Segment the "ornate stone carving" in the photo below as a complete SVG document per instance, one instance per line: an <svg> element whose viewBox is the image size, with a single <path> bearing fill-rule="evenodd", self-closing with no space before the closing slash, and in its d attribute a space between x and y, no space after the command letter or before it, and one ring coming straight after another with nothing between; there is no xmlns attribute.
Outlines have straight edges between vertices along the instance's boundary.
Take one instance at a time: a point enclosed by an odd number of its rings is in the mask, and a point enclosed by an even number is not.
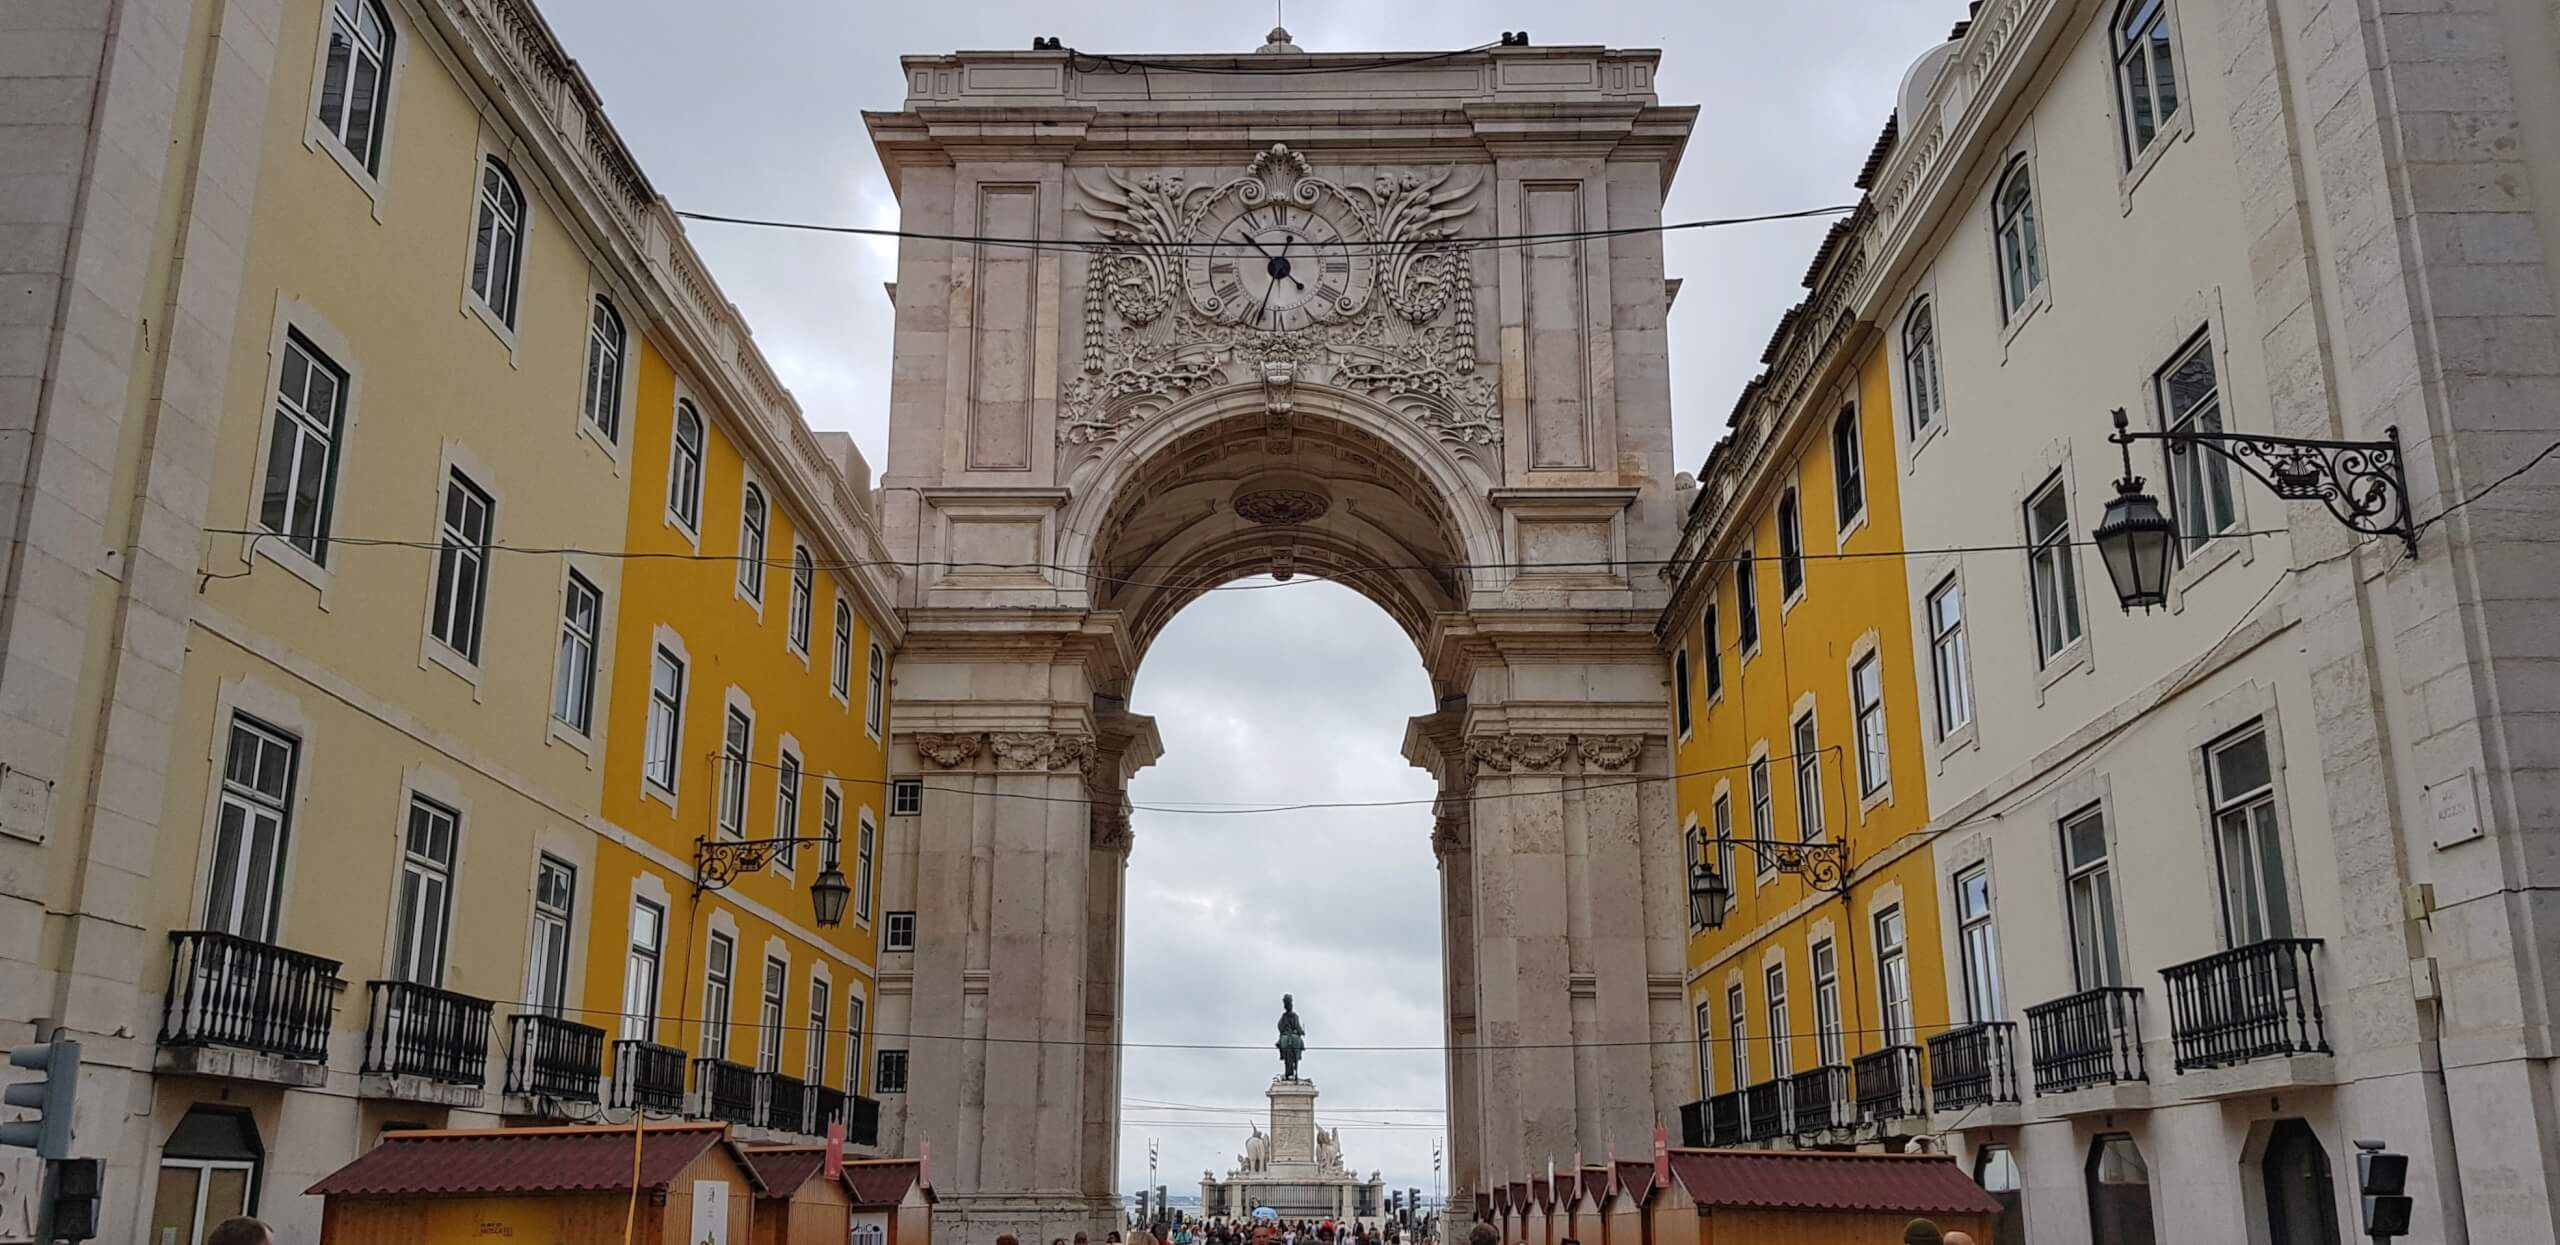
<svg viewBox="0 0 2560 1245"><path fill-rule="evenodd" d="M1089 736L1043 732L998 732L989 736L989 744L1000 768L1029 771L1083 770L1093 757L1093 741Z"/></svg>
<svg viewBox="0 0 2560 1245"><path fill-rule="evenodd" d="M1563 734L1527 733L1483 736L1468 740L1469 754L1479 771L1502 772L1524 771L1541 772L1560 770L1572 738Z"/></svg>
<svg viewBox="0 0 2560 1245"><path fill-rule="evenodd" d="M1257 525L1282 526L1305 524L1323 516L1331 509L1331 498L1312 482L1255 480L1246 482L1233 496L1231 505L1237 516Z"/></svg>
<svg viewBox="0 0 2560 1245"><path fill-rule="evenodd" d="M1113 809L1098 803L1092 807L1090 818L1090 842L1093 847L1105 850L1127 851L1134 843L1130 813L1125 808Z"/></svg>
<svg viewBox="0 0 2560 1245"><path fill-rule="evenodd" d="M1645 738L1640 735L1601 735L1597 736L1580 736L1577 741L1582 758L1586 766L1612 772L1625 770L1640 756Z"/></svg>
<svg viewBox="0 0 2560 1245"><path fill-rule="evenodd" d="M975 733L946 734L942 733L920 733L913 737L919 753L930 763L942 769L954 769L967 764L978 755L983 737Z"/></svg>
<svg viewBox="0 0 2560 1245"><path fill-rule="evenodd" d="M1468 756L1478 771L1495 772L1509 772L1512 767L1512 759L1508 745L1508 738L1503 736L1485 736L1467 740Z"/></svg>

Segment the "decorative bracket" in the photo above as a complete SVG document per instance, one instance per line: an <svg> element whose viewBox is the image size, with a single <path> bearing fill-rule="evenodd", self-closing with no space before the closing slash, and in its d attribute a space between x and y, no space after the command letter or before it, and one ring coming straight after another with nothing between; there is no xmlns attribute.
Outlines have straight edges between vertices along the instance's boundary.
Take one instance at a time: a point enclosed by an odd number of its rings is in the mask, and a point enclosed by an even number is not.
<svg viewBox="0 0 2560 1245"><path fill-rule="evenodd" d="M2121 447L2145 439L2165 442L2171 454L2185 454L2192 445L2209 450L2232 462L2286 501L2320 501L2338 521L2353 531L2374 536L2397 535L2415 555L2418 539L2396 427L2386 428L2384 439L2362 442L2220 432L2137 431L2126 427L2122 410L2117 411L2118 426L2108 439Z"/></svg>
<svg viewBox="0 0 2560 1245"><path fill-rule="evenodd" d="M1758 838L1718 838L1701 840L1701 852L1730 843L1749 848L1755 856L1781 873L1803 876L1817 889L1838 893L1846 893L1849 861L1847 844L1838 842L1805 842Z"/></svg>
<svg viewBox="0 0 2560 1245"><path fill-rule="evenodd" d="M694 853L694 892L725 889L742 875L760 871L785 852L802 845L822 845L831 841L819 836L802 836L745 840L697 839Z"/></svg>

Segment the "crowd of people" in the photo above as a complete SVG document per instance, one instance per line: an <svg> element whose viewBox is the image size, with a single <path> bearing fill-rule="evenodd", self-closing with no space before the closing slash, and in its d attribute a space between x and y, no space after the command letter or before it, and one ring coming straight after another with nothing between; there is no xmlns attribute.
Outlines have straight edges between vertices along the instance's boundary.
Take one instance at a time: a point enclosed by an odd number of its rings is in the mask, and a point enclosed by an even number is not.
<svg viewBox="0 0 2560 1245"><path fill-rule="evenodd" d="M1239 1220L1208 1218L1159 1219L1136 1227L1125 1237L1118 1231L1108 1232L1101 1245L1420 1245L1433 1239L1434 1217L1426 1217L1420 1225L1410 1227L1392 1218L1376 1225L1361 1221L1287 1220L1262 1217ZM1085 1233L1078 1232L1071 1238L1054 1238L1049 1245L1094 1245ZM1016 1237L1007 1234L996 1239L996 1245L1020 1245Z"/></svg>

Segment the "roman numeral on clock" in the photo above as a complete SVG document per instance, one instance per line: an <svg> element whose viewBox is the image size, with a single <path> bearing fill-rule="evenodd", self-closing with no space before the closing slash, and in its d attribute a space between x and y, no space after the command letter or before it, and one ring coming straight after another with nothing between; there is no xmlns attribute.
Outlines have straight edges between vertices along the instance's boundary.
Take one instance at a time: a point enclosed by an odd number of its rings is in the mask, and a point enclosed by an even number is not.
<svg viewBox="0 0 2560 1245"><path fill-rule="evenodd" d="M1350 270L1350 261L1347 257L1339 256L1325 258L1322 265L1323 272L1330 275L1347 275Z"/></svg>
<svg viewBox="0 0 2560 1245"><path fill-rule="evenodd" d="M1238 300L1243 296L1239 281L1229 280L1217 285L1214 292L1218 300L1222 302L1230 302Z"/></svg>

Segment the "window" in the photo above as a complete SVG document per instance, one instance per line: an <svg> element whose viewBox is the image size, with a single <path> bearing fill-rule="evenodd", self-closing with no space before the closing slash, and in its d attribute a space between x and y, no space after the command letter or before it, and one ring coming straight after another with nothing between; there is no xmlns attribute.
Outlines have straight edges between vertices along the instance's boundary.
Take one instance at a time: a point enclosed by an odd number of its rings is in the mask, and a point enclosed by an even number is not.
<svg viewBox="0 0 2560 1245"><path fill-rule="evenodd" d="M1732 1087L1738 1090L1750 1083L1747 1027L1743 986L1738 982L1729 986L1727 993L1727 1041Z"/></svg>
<svg viewBox="0 0 2560 1245"><path fill-rule="evenodd" d="M1723 682L1717 607L1711 599L1705 606L1702 630L1702 659L1707 696L1712 700L1721 694Z"/></svg>
<svg viewBox="0 0 2560 1245"><path fill-rule="evenodd" d="M1764 974L1764 993L1766 1005L1767 1031L1772 1052L1771 1071L1773 1078L1786 1078L1793 1072L1784 964L1769 965Z"/></svg>
<svg viewBox="0 0 2560 1245"><path fill-rule="evenodd" d="M259 525L316 563L326 565L332 520L338 448L346 411L348 374L297 333L288 332L282 354L265 473L261 489Z"/></svg>
<svg viewBox="0 0 2560 1245"><path fill-rule="evenodd" d="M298 740L244 717L234 717L230 727L216 815L215 841L209 877L205 920L207 928L262 942L274 939L298 763Z"/></svg>
<svg viewBox="0 0 2560 1245"><path fill-rule="evenodd" d="M430 633L453 652L474 663L478 661L484 620L494 500L457 469L448 478L444 499Z"/></svg>
<svg viewBox="0 0 2560 1245"><path fill-rule="evenodd" d="M250 1197L259 1173L256 1161L199 1161L164 1157L159 1166L150 1239L170 1245L200 1245L209 1231L229 1219L247 1214L251 1210Z"/></svg>
<svg viewBox="0 0 2560 1245"><path fill-rule="evenodd" d="M575 867L547 854L538 855L533 901L533 925L529 941L528 998L536 1012L555 1017L563 1016L568 985L575 886Z"/></svg>
<svg viewBox="0 0 2560 1245"><path fill-rule="evenodd" d="M2109 847L2103 809L2094 804L2064 819L2061 825L2067 907L2076 984L2082 990L2121 985L2124 981Z"/></svg>
<svg viewBox="0 0 2560 1245"><path fill-rule="evenodd" d="M777 783L773 836L779 839L797 838L803 768L799 757L788 751L780 751L776 766ZM796 845L787 843L780 847L777 862L784 870L796 867Z"/></svg>
<svg viewBox="0 0 2560 1245"><path fill-rule="evenodd" d="M789 644L804 656L808 653L812 629L814 589L814 573L811 558L805 548L795 547L793 551L790 610L788 620Z"/></svg>
<svg viewBox="0 0 2560 1245"><path fill-rule="evenodd" d="M876 830L868 807L859 810L857 817L857 841L856 872L853 880L855 913L856 919L868 923L874 907Z"/></svg>
<svg viewBox="0 0 2560 1245"><path fill-rule="evenodd" d="M914 816L921 814L925 791L921 778L897 778L890 781L889 812L890 816Z"/></svg>
<svg viewBox="0 0 2560 1245"><path fill-rule="evenodd" d="M562 620L556 661L553 717L583 736L591 733L593 724L602 600L600 591L577 572L569 572L564 591Z"/></svg>
<svg viewBox="0 0 2560 1245"><path fill-rule="evenodd" d="M2148 149L2164 124L2179 110L2180 97L2171 39L2169 0L2126 0L2118 6L2114 31L2116 62L2126 159L2130 163Z"/></svg>
<svg viewBox="0 0 2560 1245"><path fill-rule="evenodd" d="M1978 864L1956 875L1954 885L1962 979L1968 1019L1977 1024L2003 1018L2002 995L1987 864Z"/></svg>
<svg viewBox="0 0 2560 1245"><path fill-rule="evenodd" d="M885 651L875 642L868 647L867 666L865 720L866 730L875 737L882 731L885 713Z"/></svg>
<svg viewBox="0 0 2560 1245"><path fill-rule="evenodd" d="M1705 859L1705 834L1692 817L1685 826L1682 851L1684 860L1697 861ZM1704 929L1703 913L1691 906L1689 918L1689 929L1694 933Z"/></svg>
<svg viewBox="0 0 2560 1245"><path fill-rule="evenodd" d="M1995 244L2004 321L2016 316L2044 283L2040 235L2028 162L2023 155L2013 160L2000 181L1994 199Z"/></svg>
<svg viewBox="0 0 2560 1245"><path fill-rule="evenodd" d="M1988 1245L2028 1245L2021 1175L2013 1153L2008 1147L1996 1144L1983 1146L1977 1153L1974 1169L1974 1179L2000 1206L1998 1225Z"/></svg>
<svg viewBox="0 0 2560 1245"><path fill-rule="evenodd" d="M1838 525L1844 529L1863 513L1865 503L1861 437L1856 406L1844 406L1836 418L1832 430L1831 441Z"/></svg>
<svg viewBox="0 0 2560 1245"><path fill-rule="evenodd" d="M832 639L831 692L839 698L848 698L850 689L853 630L853 615L849 604L839 596L834 605Z"/></svg>
<svg viewBox="0 0 2560 1245"><path fill-rule="evenodd" d="M1764 844L1774 837L1774 812L1769 758L1764 755L1751 760L1748 772L1752 838ZM1774 874L1774 858L1764 845L1754 849L1759 865L1758 873L1764 877Z"/></svg>
<svg viewBox="0 0 2560 1245"><path fill-rule="evenodd" d="M635 899L632 911L629 949L626 957L622 1033L624 1039L645 1041L654 1039L654 1020L659 996L665 931L665 915L663 907L647 899Z"/></svg>
<svg viewBox="0 0 2560 1245"><path fill-rule="evenodd" d="M1733 840L1733 828L1729 794L1721 791L1715 795L1712 805L1713 828L1716 839L1716 872L1730 886L1735 879L1735 848Z"/></svg>
<svg viewBox="0 0 2560 1245"><path fill-rule="evenodd" d="M824 841L822 845L821 870L839 868L842 815L842 798L840 792L831 788L822 791L820 838Z"/></svg>
<svg viewBox="0 0 2560 1245"><path fill-rule="evenodd" d="M1814 716L1808 713L1796 720L1793 726L1793 765L1800 840L1806 842L1820 841L1826 831L1821 786L1820 749Z"/></svg>
<svg viewBox="0 0 2560 1245"><path fill-rule="evenodd" d="M449 933L455 845L458 829L458 813L424 798L413 798L408 812L395 913L396 935L392 973L398 980L434 987L442 984Z"/></svg>
<svg viewBox="0 0 2560 1245"><path fill-rule="evenodd" d="M1936 723L1940 739L1949 738L1971 723L1972 707L1961 588L1956 576L1950 575L1926 596L1926 609L1934 687Z"/></svg>
<svg viewBox="0 0 2560 1245"><path fill-rule="evenodd" d="M1934 328L1934 314L1929 301L1917 301L1908 314L1903 329L1905 384L1911 434L1915 440L1940 420L1944 413L1943 379Z"/></svg>
<svg viewBox="0 0 2560 1245"><path fill-rule="evenodd" d="M911 951L915 949L916 935L916 913L912 911L887 912L882 942L882 951Z"/></svg>
<svg viewBox="0 0 2560 1245"><path fill-rule="evenodd" d="M664 790L674 792L677 784L682 712L685 682L685 662L662 645L656 650L652 670L651 695L646 728L645 779Z"/></svg>
<svg viewBox="0 0 2560 1245"><path fill-rule="evenodd" d="M1847 1062L1845 1051L1845 1034L1840 1003L1838 967L1835 942L1827 939L1814 944L1811 951L1818 1057L1819 1065L1827 1067L1844 1066Z"/></svg>
<svg viewBox="0 0 2560 1245"><path fill-rule="evenodd" d="M699 414L690 402L678 400L670 456L668 499L668 512L687 532L698 532L702 490L705 429Z"/></svg>
<svg viewBox="0 0 2560 1245"><path fill-rule="evenodd" d="M2095 1138L2085 1170L2093 1245L2155 1245L2148 1167L2132 1136L2118 1132Z"/></svg>
<svg viewBox="0 0 2560 1245"><path fill-rule="evenodd" d="M1912 1013L1904 919L1899 905L1880 910L1874 918L1883 1036L1887 1046L1907 1044L1912 1040Z"/></svg>
<svg viewBox="0 0 2560 1245"><path fill-rule="evenodd" d="M2334 1187L2328 1155L2313 1130L2305 1121L2297 1118L2276 1121L2261 1162L2271 1245L2337 1245L2339 1238Z"/></svg>
<svg viewBox="0 0 2560 1245"><path fill-rule="evenodd" d="M489 312L511 330L515 324L525 222L524 199L510 171L496 158L485 158L481 169L470 288Z"/></svg>
<svg viewBox="0 0 2560 1245"><path fill-rule="evenodd" d="M858 1093L863 1079L861 1073L864 1066L864 1047L866 1016L866 1000L857 993L849 993L847 997L846 1027L847 1043L847 1068L846 1085L848 1093Z"/></svg>
<svg viewBox="0 0 2560 1245"><path fill-rule="evenodd" d="M1857 739L1861 794L1871 796L1885 788L1890 779L1887 726L1882 704L1880 655L1871 652L1853 665L1850 677Z"/></svg>
<svg viewBox="0 0 2560 1245"><path fill-rule="evenodd" d="M813 976L809 989L808 1031L805 1050L803 1079L808 1086L823 1086L826 1074L826 1049L832 1026L831 1006L826 979Z"/></svg>
<svg viewBox="0 0 2560 1245"><path fill-rule="evenodd" d="M2255 723L2209 747L2207 769L2227 934L2233 947L2293 936L2283 854L2274 795L2272 763L2263 723Z"/></svg>
<svg viewBox="0 0 2560 1245"><path fill-rule="evenodd" d="M741 523L737 563L737 589L751 602L761 604L769 517L767 503L763 491L752 483L745 486L741 508Z"/></svg>
<svg viewBox="0 0 2560 1245"><path fill-rule="evenodd" d="M1734 569L1737 604L1737 648L1746 657L1759 647L1759 611L1756 596L1756 558L1753 550L1746 546L1739 556Z"/></svg>
<svg viewBox="0 0 2560 1245"><path fill-rule="evenodd" d="M1699 1002L1694 1008L1696 1055L1700 1099L1714 1096L1712 1066L1712 1008L1707 1002Z"/></svg>
<svg viewBox="0 0 2560 1245"><path fill-rule="evenodd" d="M882 1095L901 1094L906 1091L908 1076L908 1052L902 1049L878 1051L875 1092Z"/></svg>
<svg viewBox="0 0 2560 1245"><path fill-rule="evenodd" d="M2040 660L2047 663L2079 640L2082 634L2067 497L2059 473L2047 482L2025 505L2034 623Z"/></svg>
<svg viewBox="0 0 2560 1245"><path fill-rule="evenodd" d="M769 956L764 961L760 997L757 1043L758 1047L758 1071L779 1072L785 1024L785 1003L788 969L785 960Z"/></svg>
<svg viewBox="0 0 2560 1245"><path fill-rule="evenodd" d="M1688 651L1685 647L1675 653L1673 668L1673 678L1675 686L1675 722L1678 735L1685 740L1692 732L1692 710L1690 664Z"/></svg>
<svg viewBox="0 0 2560 1245"><path fill-rule="evenodd" d="M748 796L748 773L753 721L735 705L726 709L723 741L721 783L717 820L719 830L730 837L743 838Z"/></svg>
<svg viewBox="0 0 2560 1245"><path fill-rule="evenodd" d="M2191 553L2238 527L2239 515L2229 460L2217 448L2172 443L2170 458L2170 502L2184 552ZM2161 412L2171 434L2221 434L2224 427L2211 337L2199 336L2156 377Z"/></svg>
<svg viewBox="0 0 2560 1245"><path fill-rule="evenodd" d="M1805 588L1805 567L1799 494L1791 488L1781 494L1777 504L1776 519L1782 599L1792 599Z"/></svg>
<svg viewBox="0 0 2560 1245"><path fill-rule="evenodd" d="M720 1059L726 1058L735 952L734 939L726 933L713 931L706 942L705 967L706 976L702 1010L702 1032L699 1053L702 1057Z"/></svg>
<svg viewBox="0 0 2560 1245"><path fill-rule="evenodd" d="M608 300L597 296L591 309L587 364L581 414L609 443L618 440L620 421L620 403L626 334L621 319Z"/></svg>
<svg viewBox="0 0 2560 1245"><path fill-rule="evenodd" d="M391 57L395 36L385 8L376 0L336 0L331 4L327 46L317 117L320 125L370 174L377 174L387 114Z"/></svg>

